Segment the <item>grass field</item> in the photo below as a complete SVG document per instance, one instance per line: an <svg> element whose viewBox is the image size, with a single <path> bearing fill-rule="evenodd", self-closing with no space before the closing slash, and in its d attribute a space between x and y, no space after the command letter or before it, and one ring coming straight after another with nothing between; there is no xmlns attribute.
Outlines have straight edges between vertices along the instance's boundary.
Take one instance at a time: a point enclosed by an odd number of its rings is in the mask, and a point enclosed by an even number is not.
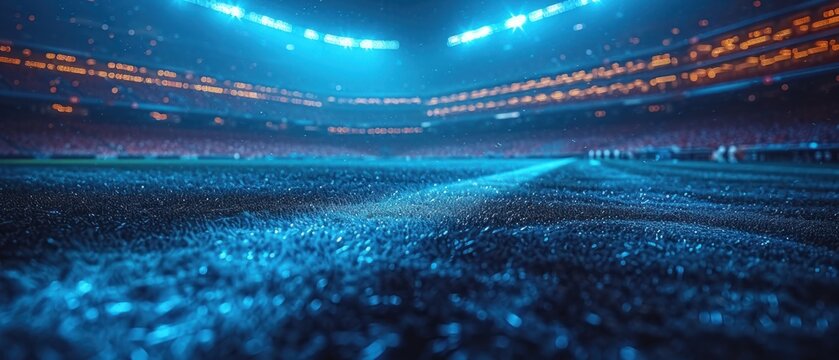
<svg viewBox="0 0 839 360"><path fill-rule="evenodd" d="M0 162L0 359L60 356L76 358L229 357L291 358L308 357L367 358L463 357L694 358L829 358L839 352L839 206L839 168L817 166L558 160L396 160L160 161L25 160Z"/></svg>

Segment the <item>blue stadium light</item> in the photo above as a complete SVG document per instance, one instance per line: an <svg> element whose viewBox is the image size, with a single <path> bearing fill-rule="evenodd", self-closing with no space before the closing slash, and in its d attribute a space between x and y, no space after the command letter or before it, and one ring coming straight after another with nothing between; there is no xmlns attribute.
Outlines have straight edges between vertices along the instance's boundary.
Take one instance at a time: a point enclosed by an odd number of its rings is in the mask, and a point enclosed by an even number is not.
<svg viewBox="0 0 839 360"><path fill-rule="evenodd" d="M544 18L545 10L542 9L538 9L528 14L528 20L531 22L535 22L543 19Z"/></svg>
<svg viewBox="0 0 839 360"><path fill-rule="evenodd" d="M502 22L484 26L474 30L470 30L460 34L449 36L447 42L448 46L452 47L464 44L482 38L486 37L494 33L506 30L513 30L520 29L528 22L535 22L595 3L599 3L602 0L567 0L562 2L553 4L543 8L534 10L528 13L514 16Z"/></svg>
<svg viewBox="0 0 839 360"><path fill-rule="evenodd" d="M400 45L399 41L393 40L374 40L373 43L373 49L378 49L395 50L399 49Z"/></svg>
<svg viewBox="0 0 839 360"><path fill-rule="evenodd" d="M351 38L338 36L330 34L325 34L323 41L329 44L350 48L348 47L360 47L360 46L355 39ZM371 47L372 49L372 42Z"/></svg>
<svg viewBox="0 0 839 360"><path fill-rule="evenodd" d="M354 39L346 38L340 38L339 36L338 45L346 47L351 47L355 46L356 41Z"/></svg>
<svg viewBox="0 0 839 360"><path fill-rule="evenodd" d="M488 36L492 34L493 30L492 28L488 26L484 26L475 31L474 35L476 39L478 38L482 38Z"/></svg>
<svg viewBox="0 0 839 360"><path fill-rule="evenodd" d="M470 42L491 35L495 30L490 26L483 26L483 27L473 30L468 31L462 34L458 35L451 36L448 41L449 46L455 46L461 44Z"/></svg>
<svg viewBox="0 0 839 360"><path fill-rule="evenodd" d="M516 15L506 20L504 26L508 29L513 29L513 30L517 29L522 28L525 23L526 23L528 18L524 15Z"/></svg>
<svg viewBox="0 0 839 360"><path fill-rule="evenodd" d="M318 32L314 30L310 29L306 29L304 32L304 37L311 40L319 40L320 38L320 36Z"/></svg>
<svg viewBox="0 0 839 360"><path fill-rule="evenodd" d="M221 3L215 3L211 5L211 9L236 18L241 18L245 15L243 9L237 6Z"/></svg>
<svg viewBox="0 0 839 360"><path fill-rule="evenodd" d="M319 32L312 29L302 28L298 28L287 22L280 20L255 12L249 12L240 6L212 0L183 0L183 1L219 12L237 19L243 19L253 23L273 29L296 35L314 41L321 41L327 44L349 48L360 48L366 50L394 50L399 49L400 45L398 41L394 40L381 40L367 39L361 40L349 37L326 34L322 36Z"/></svg>
<svg viewBox="0 0 839 360"><path fill-rule="evenodd" d="M248 20L259 23L264 26L272 28L286 32L291 33L293 29L291 24L287 23L283 21L277 20L270 17L251 12L248 15Z"/></svg>

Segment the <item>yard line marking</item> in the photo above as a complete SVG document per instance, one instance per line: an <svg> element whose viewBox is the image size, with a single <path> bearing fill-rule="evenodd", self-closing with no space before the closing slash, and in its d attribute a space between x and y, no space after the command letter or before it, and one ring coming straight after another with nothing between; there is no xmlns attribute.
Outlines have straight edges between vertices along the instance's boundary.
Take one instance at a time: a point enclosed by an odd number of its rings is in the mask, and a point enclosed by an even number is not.
<svg viewBox="0 0 839 360"><path fill-rule="evenodd" d="M454 215L458 212L471 207L479 201L488 197L519 186L549 172L573 163L576 159L566 158L551 161L519 169L431 187L423 190L374 203L370 203L351 207L345 210L355 216L378 217L382 216L409 217L421 217L429 219L437 219Z"/></svg>

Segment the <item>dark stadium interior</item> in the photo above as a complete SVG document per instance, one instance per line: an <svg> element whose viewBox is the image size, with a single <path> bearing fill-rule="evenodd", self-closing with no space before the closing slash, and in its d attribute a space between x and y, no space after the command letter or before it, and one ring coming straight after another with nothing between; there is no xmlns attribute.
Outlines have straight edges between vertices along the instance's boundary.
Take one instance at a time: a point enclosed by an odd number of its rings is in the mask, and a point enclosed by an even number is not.
<svg viewBox="0 0 839 360"><path fill-rule="evenodd" d="M540 0L317 0L76 0L42 1L6 0L0 8L0 359L161 358L577 358L581 359L764 358L834 358L839 351L839 134L839 5L836 0Z"/></svg>

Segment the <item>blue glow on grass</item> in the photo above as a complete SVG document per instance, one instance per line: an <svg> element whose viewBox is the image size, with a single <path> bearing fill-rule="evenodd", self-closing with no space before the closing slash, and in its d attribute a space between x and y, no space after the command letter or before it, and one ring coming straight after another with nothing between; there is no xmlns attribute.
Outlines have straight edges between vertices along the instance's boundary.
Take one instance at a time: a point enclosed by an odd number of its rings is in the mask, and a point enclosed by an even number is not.
<svg viewBox="0 0 839 360"><path fill-rule="evenodd" d="M453 213L464 210L463 206L472 206L472 202L456 202L441 207L442 203L453 199L474 198L481 198L519 187L523 184L545 174L574 162L574 158L567 158L542 162L519 169L451 183L433 186L426 189L396 197L377 203L373 206L365 205L358 209L350 210L355 215L376 216L413 217L428 219L432 219L449 216Z"/></svg>

